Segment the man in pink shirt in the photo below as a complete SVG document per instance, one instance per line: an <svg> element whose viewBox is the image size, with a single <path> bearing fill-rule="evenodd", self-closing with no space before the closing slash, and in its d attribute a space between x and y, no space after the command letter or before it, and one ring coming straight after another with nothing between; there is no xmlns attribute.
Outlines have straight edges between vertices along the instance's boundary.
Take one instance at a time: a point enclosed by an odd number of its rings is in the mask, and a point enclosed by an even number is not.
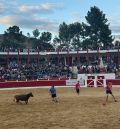
<svg viewBox="0 0 120 129"><path fill-rule="evenodd" d="M75 86L76 93L79 95L80 91L80 85L79 81L78 81Z"/></svg>
<svg viewBox="0 0 120 129"><path fill-rule="evenodd" d="M107 103L108 99L108 94L111 94L115 102L117 102L117 101L114 96L112 92L112 83L110 82L109 81L106 87L106 93L107 95L106 100Z"/></svg>

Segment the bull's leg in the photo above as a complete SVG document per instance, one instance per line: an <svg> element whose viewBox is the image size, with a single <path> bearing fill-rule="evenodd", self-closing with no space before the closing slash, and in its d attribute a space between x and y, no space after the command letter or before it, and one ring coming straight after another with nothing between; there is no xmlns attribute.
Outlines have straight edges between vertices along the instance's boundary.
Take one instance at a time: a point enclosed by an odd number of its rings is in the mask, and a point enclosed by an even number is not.
<svg viewBox="0 0 120 129"><path fill-rule="evenodd" d="M28 101L28 100L26 100L25 102L27 105Z"/></svg>
<svg viewBox="0 0 120 129"><path fill-rule="evenodd" d="M19 100L17 98L16 103L19 103Z"/></svg>

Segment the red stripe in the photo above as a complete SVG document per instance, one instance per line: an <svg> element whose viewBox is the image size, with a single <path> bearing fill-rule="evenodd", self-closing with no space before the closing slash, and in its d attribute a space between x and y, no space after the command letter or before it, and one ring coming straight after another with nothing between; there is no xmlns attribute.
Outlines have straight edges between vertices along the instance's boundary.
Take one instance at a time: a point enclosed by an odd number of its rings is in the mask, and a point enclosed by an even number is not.
<svg viewBox="0 0 120 129"><path fill-rule="evenodd" d="M109 61L109 57L110 57L109 53L109 49L107 47L106 58L107 56L107 61Z"/></svg>
<svg viewBox="0 0 120 129"><path fill-rule="evenodd" d="M89 57L88 48L87 50L86 59L89 66Z"/></svg>
<svg viewBox="0 0 120 129"><path fill-rule="evenodd" d="M30 63L30 49L28 47L28 67Z"/></svg>
<svg viewBox="0 0 120 129"><path fill-rule="evenodd" d="M7 50L7 67L9 63L9 47Z"/></svg>
<svg viewBox="0 0 120 129"><path fill-rule="evenodd" d="M118 47L118 64L120 64L120 52Z"/></svg>
<svg viewBox="0 0 120 129"><path fill-rule="evenodd" d="M80 55L78 50L77 52L77 58L78 66L80 66Z"/></svg>
<svg viewBox="0 0 120 129"><path fill-rule="evenodd" d="M67 53L67 64L69 67L69 50Z"/></svg>
<svg viewBox="0 0 120 129"><path fill-rule="evenodd" d="M38 47L38 68L40 64L40 52Z"/></svg>
<svg viewBox="0 0 120 129"><path fill-rule="evenodd" d="M60 65L60 58L59 49L57 50L58 60L58 68Z"/></svg>
<svg viewBox="0 0 120 129"><path fill-rule="evenodd" d="M97 49L98 59L98 63L100 66L100 56L99 47Z"/></svg>
<svg viewBox="0 0 120 129"><path fill-rule="evenodd" d="M18 47L18 67L20 64L20 55L19 52L20 54L20 49Z"/></svg>
<svg viewBox="0 0 120 129"><path fill-rule="evenodd" d="M48 50L47 57L48 65L50 65L50 52L49 54L50 50L49 48Z"/></svg>

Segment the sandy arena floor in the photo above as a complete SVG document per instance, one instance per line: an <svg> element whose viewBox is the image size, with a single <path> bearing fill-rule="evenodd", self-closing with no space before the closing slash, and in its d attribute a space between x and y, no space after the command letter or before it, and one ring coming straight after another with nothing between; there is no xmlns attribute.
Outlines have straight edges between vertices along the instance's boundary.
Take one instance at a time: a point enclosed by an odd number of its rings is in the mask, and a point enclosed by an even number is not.
<svg viewBox="0 0 120 129"><path fill-rule="evenodd" d="M116 97L118 101L119 102L114 102L111 96L109 96L109 101L107 105L103 106L106 96L105 92L103 88L82 88L79 96L75 94L74 88L57 88L59 102L58 103L54 103L52 102L47 89L39 88L41 89L27 89L21 90L23 89L12 90L0 91L0 129L120 129L120 88L113 88L113 92ZM13 100L13 96L17 94L26 93L33 91L34 97L30 99L28 105L24 104L16 104Z"/></svg>

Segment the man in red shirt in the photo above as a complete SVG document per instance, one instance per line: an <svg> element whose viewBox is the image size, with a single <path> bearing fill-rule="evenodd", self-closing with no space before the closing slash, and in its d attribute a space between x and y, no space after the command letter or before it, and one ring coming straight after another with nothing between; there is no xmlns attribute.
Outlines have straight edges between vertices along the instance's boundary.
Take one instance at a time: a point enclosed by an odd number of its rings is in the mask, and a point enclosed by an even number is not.
<svg viewBox="0 0 120 129"><path fill-rule="evenodd" d="M108 94L111 94L115 102L117 102L117 101L114 96L112 92L112 83L110 82L109 81L106 87L106 93L107 95L106 100L107 103L108 99Z"/></svg>
<svg viewBox="0 0 120 129"><path fill-rule="evenodd" d="M76 93L79 95L80 91L80 85L79 80L75 86Z"/></svg>

